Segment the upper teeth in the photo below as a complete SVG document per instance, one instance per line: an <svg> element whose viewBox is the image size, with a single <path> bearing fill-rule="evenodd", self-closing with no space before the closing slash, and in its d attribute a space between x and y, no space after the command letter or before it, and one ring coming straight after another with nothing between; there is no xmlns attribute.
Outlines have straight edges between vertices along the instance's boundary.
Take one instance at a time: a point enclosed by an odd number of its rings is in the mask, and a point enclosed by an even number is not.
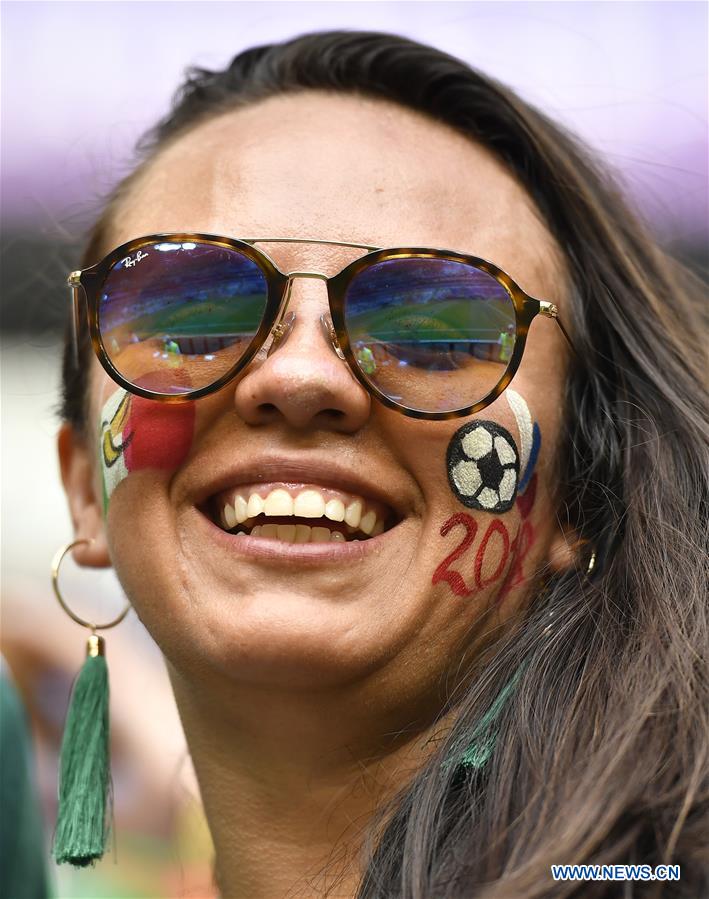
<svg viewBox="0 0 709 899"><path fill-rule="evenodd" d="M231 500L222 505L222 524L229 529L246 522L261 514L268 516L294 516L308 518L318 518L325 517L336 522L344 522L352 531L358 529L370 536L376 536L384 530L384 518L373 508L366 508L366 501L359 497L353 497L347 501L329 496L326 492L310 487L301 490L294 495L286 489L280 487L273 489L263 498L258 491L258 487L244 488L232 495Z"/></svg>

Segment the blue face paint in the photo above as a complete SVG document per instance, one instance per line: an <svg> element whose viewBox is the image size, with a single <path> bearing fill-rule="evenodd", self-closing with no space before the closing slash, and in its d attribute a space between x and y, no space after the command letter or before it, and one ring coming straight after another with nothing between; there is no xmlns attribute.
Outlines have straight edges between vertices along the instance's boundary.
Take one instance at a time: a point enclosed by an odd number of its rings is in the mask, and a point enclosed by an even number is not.
<svg viewBox="0 0 709 899"><path fill-rule="evenodd" d="M524 493L531 479L537 460L541 443L541 433L538 423L534 421L533 429L532 444L529 459L526 468L523 473L519 483L518 489L520 493Z"/></svg>

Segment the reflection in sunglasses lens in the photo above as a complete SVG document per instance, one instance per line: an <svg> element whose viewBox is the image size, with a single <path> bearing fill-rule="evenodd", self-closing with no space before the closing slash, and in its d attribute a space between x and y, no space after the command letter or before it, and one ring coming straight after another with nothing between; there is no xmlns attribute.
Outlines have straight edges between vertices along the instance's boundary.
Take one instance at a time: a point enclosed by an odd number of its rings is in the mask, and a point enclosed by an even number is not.
<svg viewBox="0 0 709 899"><path fill-rule="evenodd" d="M470 406L487 395L503 377L514 348L516 333L516 319L513 301L505 287L489 274L466 263L436 258L405 258L379 261L353 277L345 295L344 316L352 351L363 374L384 395L412 409L433 412L452 411Z"/></svg>
<svg viewBox="0 0 709 899"><path fill-rule="evenodd" d="M211 385L229 371L241 358L255 337L264 315L268 293L266 276L256 262L234 249L205 243L168 241L149 244L114 263L99 293L98 320L103 344L112 365L127 381L161 393L179 393Z"/></svg>

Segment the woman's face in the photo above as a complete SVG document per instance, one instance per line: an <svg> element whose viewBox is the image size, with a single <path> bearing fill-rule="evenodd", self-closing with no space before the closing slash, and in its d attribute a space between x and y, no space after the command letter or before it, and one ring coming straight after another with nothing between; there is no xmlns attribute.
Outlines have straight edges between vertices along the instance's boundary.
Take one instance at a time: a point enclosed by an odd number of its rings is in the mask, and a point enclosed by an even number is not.
<svg viewBox="0 0 709 899"><path fill-rule="evenodd" d="M440 422L411 419L372 400L338 357L320 327L320 314L328 310L324 281L296 278L289 307L297 316L290 336L268 358L264 349L235 382L210 397L178 406L135 400L131 415L132 463L108 470L101 440L122 396L94 359L90 381L91 445L62 433L59 451L78 535L96 538L92 547L77 550L77 560L89 565L113 564L132 604L176 670L195 678L209 675L268 688L335 688L356 682L381 705L422 704L436 693L437 678L458 671L463 653L507 618L536 588L542 566L568 564L552 498L560 471L557 459L565 365L563 339L553 322L538 317L531 327L523 362L510 388L477 416ZM313 92L266 101L205 123L163 150L133 185L113 221L110 246L150 233L192 231L239 237L310 237L392 246L451 248L488 259L504 269L531 295L556 302L564 316L563 266L557 249L525 191L486 150L439 124L386 102ZM272 537L227 535L219 515L240 495L251 513L275 490L282 490L267 508L288 512L288 501L311 491L296 509L328 509L341 536L307 557L298 545ZM334 274L363 251L298 243L261 245L282 271L313 270ZM507 445L495 462L476 470L496 483L516 457L519 473L507 503L469 499L477 488L475 458L500 434ZM345 511L353 521L370 510L393 527L358 542L338 518ZM465 441L461 427L483 422Z"/></svg>

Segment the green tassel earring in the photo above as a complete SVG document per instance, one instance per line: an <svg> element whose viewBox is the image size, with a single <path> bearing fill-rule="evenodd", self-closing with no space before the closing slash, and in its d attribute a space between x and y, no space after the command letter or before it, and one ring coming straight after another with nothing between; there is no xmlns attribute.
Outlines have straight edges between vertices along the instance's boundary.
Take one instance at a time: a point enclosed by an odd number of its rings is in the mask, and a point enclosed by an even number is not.
<svg viewBox="0 0 709 899"><path fill-rule="evenodd" d="M81 867L92 864L103 856L108 831L107 820L107 794L110 777L109 732L109 693L108 672L104 654L105 640L93 633L88 639L87 656L74 686L66 720L60 755L59 804L56 830L54 838L53 854L57 863L69 863Z"/></svg>
<svg viewBox="0 0 709 899"><path fill-rule="evenodd" d="M112 627L121 622L130 608L129 603L117 618L105 624L96 625L77 616L65 603L58 586L59 568L64 557L74 546L92 541L78 540L59 550L52 563L52 585L60 604L73 620L91 629L87 644L87 656L74 685L67 714L61 747L58 795L58 815L52 851L56 863L69 863L77 867L92 865L103 856L110 827L109 800L110 770L109 686L104 639L96 634L97 630Z"/></svg>

